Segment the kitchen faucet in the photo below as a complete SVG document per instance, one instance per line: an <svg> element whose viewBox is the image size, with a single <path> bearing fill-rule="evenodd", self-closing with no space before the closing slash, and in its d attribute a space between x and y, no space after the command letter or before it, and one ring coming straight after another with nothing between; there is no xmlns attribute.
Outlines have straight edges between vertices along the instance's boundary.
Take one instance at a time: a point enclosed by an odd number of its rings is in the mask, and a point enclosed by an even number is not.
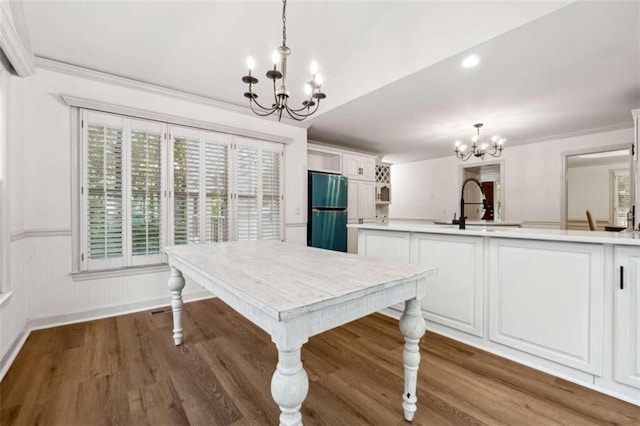
<svg viewBox="0 0 640 426"><path fill-rule="evenodd" d="M472 181L476 183L480 189L482 196L483 196L482 203L466 203L470 205L473 204L482 204L485 209L488 208L488 203L484 195L481 184L477 179L473 178L468 178L463 181L461 192L460 209L459 229L466 229L464 206L465 207L464 195L464 191L465 187L468 182Z"/></svg>

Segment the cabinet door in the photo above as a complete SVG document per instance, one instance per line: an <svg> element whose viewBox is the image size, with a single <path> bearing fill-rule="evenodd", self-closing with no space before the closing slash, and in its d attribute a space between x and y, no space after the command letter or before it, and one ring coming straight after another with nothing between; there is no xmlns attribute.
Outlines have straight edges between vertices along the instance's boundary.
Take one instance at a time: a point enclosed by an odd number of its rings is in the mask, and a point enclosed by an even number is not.
<svg viewBox="0 0 640 426"><path fill-rule="evenodd" d="M361 177L359 171L360 167L359 162L360 157L352 155L347 154L343 154L343 175L349 178L353 178L358 179Z"/></svg>
<svg viewBox="0 0 640 426"><path fill-rule="evenodd" d="M376 177L375 174L376 163L375 158L361 157L360 162L360 168L361 170L360 179L375 182Z"/></svg>
<svg viewBox="0 0 640 426"><path fill-rule="evenodd" d="M348 182L348 187L347 202L348 206L347 208L348 213L347 217L349 222L357 222L359 218L358 211L358 202L359 184L356 182L352 182L350 179Z"/></svg>
<svg viewBox="0 0 640 426"><path fill-rule="evenodd" d="M614 380L640 389L640 325L638 320L640 313L640 249L617 247L616 252L616 277L614 284Z"/></svg>
<svg viewBox="0 0 640 426"><path fill-rule="evenodd" d="M366 182L358 182L358 218L363 220L363 222L373 222L375 219L375 184Z"/></svg>
<svg viewBox="0 0 640 426"><path fill-rule="evenodd" d="M603 347L604 249L602 245L544 241L517 240L495 238L490 240L489 265L489 340L586 372L601 376L603 372Z"/></svg>
<svg viewBox="0 0 640 426"><path fill-rule="evenodd" d="M426 320L482 337L483 331L483 238L474 237L413 233L411 241L411 263L437 267L439 271L437 275L427 280L427 297L423 298L421 306Z"/></svg>

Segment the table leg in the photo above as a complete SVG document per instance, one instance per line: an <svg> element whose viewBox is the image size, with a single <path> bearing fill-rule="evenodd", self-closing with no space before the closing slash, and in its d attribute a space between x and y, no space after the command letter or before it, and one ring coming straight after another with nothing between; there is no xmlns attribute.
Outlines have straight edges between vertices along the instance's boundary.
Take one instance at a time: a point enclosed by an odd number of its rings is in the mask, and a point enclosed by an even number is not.
<svg viewBox="0 0 640 426"><path fill-rule="evenodd" d="M405 420L412 421L417 408L416 405L417 400L416 393L418 368L420 362L419 341L424 334L426 329L425 322L421 312L420 300L414 299L405 301L405 308L400 320L400 329L405 338L405 342L403 352L404 374L404 382L403 405Z"/></svg>
<svg viewBox="0 0 640 426"><path fill-rule="evenodd" d="M182 305L183 307L182 291L185 285L185 280L182 274L178 269L171 267L171 271L168 286L172 295L171 305L173 313L173 321L174 325L173 332L173 338L176 346L181 345L183 340L182 315Z"/></svg>
<svg viewBox="0 0 640 426"><path fill-rule="evenodd" d="M308 392L309 383L307 374L304 369L301 360L301 347L291 350L284 350L278 347L279 358L276 370L273 375L271 383L271 392L273 398L280 408L281 412L280 417L280 426L295 426L302 425L301 406Z"/></svg>

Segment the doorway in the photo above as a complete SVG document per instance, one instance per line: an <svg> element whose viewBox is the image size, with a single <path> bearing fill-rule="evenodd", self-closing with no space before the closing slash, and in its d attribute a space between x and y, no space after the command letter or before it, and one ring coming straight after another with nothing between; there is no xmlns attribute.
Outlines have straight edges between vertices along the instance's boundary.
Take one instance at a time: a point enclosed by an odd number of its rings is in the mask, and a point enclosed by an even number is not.
<svg viewBox="0 0 640 426"><path fill-rule="evenodd" d="M612 147L595 149L578 153L565 154L564 176L564 196L561 228L572 230L589 230L586 213L589 209L594 220L597 230L619 230L627 227L627 221L631 216L634 197L633 166L630 144Z"/></svg>
<svg viewBox="0 0 640 426"><path fill-rule="evenodd" d="M504 192L503 188L504 178L504 169L502 160L495 162L489 162L478 165L461 166L461 180L460 185L466 178L474 178L481 182L482 191L475 185L467 185L465 189L465 200L471 203L465 206L465 216L470 220L476 220L497 221L504 220ZM483 209L481 205L472 203L482 203L482 194L487 199L488 209Z"/></svg>

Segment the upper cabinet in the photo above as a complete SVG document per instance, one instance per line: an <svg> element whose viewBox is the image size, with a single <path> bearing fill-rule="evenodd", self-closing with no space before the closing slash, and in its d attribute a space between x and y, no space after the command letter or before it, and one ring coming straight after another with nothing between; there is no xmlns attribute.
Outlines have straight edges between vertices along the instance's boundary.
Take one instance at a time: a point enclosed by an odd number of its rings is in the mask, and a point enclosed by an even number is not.
<svg viewBox="0 0 640 426"><path fill-rule="evenodd" d="M350 179L351 179L375 182L376 174L375 176L376 166L375 157L362 155L342 153L342 175Z"/></svg>
<svg viewBox="0 0 640 426"><path fill-rule="evenodd" d="M342 173L342 153L326 148L313 146L309 146L307 152L308 170L311 171L340 174Z"/></svg>

